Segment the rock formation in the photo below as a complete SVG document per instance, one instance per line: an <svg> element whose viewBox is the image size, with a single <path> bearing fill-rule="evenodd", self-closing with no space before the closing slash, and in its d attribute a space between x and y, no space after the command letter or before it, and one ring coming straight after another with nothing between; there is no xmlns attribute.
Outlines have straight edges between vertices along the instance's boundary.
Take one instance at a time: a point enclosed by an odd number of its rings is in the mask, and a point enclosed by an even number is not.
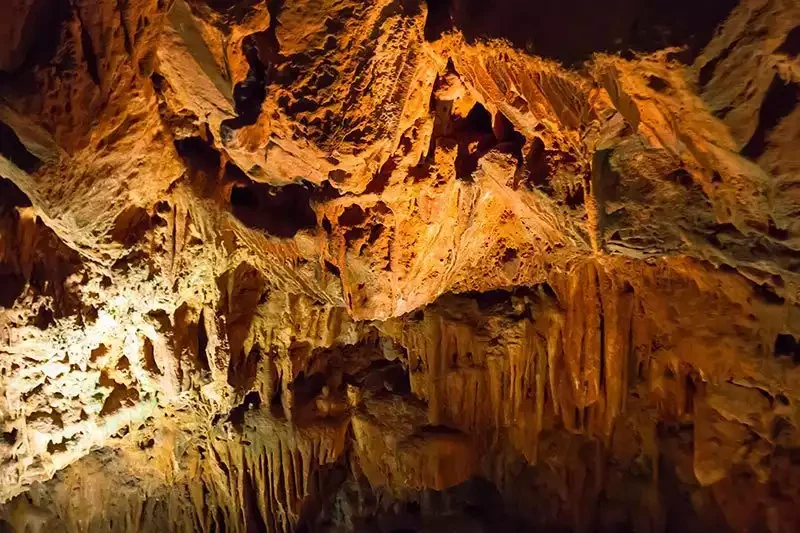
<svg viewBox="0 0 800 533"><path fill-rule="evenodd" d="M0 530L18 533L135 532L446 531L739 531L796 532L800 524L800 7L796 0L605 0L560 0L4 0L0 13Z"/></svg>

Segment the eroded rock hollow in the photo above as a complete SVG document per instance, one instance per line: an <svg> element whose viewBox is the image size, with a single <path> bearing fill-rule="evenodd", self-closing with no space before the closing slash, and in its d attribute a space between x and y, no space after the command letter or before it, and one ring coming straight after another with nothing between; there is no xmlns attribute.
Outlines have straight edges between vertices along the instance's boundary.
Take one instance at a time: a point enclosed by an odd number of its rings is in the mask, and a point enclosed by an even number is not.
<svg viewBox="0 0 800 533"><path fill-rule="evenodd" d="M558 0L2 0L0 15L0 530L17 533L362 531L797 532L800 525L800 7L796 0Z"/></svg>

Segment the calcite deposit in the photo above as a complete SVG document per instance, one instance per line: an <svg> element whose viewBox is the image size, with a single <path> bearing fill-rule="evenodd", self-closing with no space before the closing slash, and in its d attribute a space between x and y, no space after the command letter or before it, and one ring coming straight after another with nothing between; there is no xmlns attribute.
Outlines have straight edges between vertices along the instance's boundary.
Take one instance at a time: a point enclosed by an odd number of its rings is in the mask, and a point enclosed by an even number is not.
<svg viewBox="0 0 800 533"><path fill-rule="evenodd" d="M0 531L18 533L148 532L215 533L504 531L643 532L755 531L793 533L800 529L800 10L797 0L495 0L3 0L0 4Z"/></svg>

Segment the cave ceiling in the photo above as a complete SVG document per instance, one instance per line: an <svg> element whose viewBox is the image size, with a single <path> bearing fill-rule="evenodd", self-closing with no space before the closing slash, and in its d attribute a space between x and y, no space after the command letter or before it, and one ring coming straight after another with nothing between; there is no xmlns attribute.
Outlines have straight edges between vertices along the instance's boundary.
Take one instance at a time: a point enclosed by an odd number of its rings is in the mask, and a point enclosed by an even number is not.
<svg viewBox="0 0 800 533"><path fill-rule="evenodd" d="M101 532L482 531L799 531L800 515L800 7L796 0L560 0L3 0L0 4L0 531L19 533Z"/></svg>

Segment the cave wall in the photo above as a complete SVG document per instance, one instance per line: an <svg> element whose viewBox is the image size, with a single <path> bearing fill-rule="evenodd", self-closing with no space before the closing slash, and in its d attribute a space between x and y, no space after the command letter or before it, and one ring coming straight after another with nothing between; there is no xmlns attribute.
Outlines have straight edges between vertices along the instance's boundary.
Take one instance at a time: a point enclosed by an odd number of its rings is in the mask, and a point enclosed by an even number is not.
<svg viewBox="0 0 800 533"><path fill-rule="evenodd" d="M800 9L793 0L643 2L414 0L10 0L0 10L0 256L0 531L31 531L474 531L539 529L549 531L797 531L800 496L800 125Z"/></svg>

